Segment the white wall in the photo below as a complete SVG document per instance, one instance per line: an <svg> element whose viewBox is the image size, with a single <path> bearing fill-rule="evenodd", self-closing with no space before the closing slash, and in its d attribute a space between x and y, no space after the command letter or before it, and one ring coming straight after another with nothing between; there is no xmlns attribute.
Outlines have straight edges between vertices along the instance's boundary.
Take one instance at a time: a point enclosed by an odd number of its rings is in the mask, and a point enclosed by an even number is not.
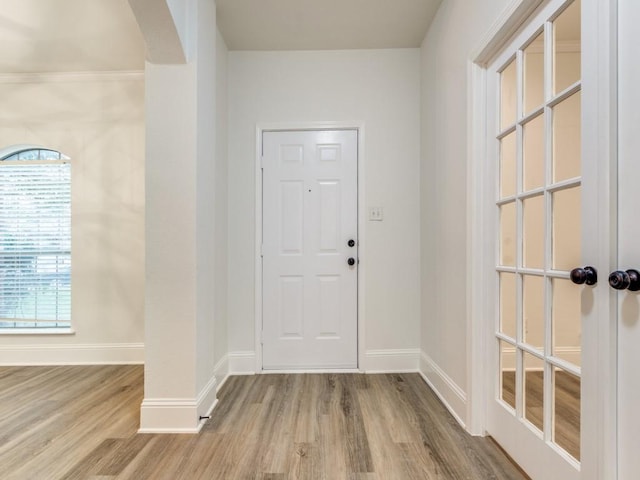
<svg viewBox="0 0 640 480"><path fill-rule="evenodd" d="M197 269L196 248L196 112L196 68L194 64L175 66L154 65L147 63L145 75L146 124L146 214L145 340L145 399L182 398L195 398L196 352ZM140 425L155 424L155 420L147 420L144 402ZM175 88L183 94L166 95ZM193 412L189 412L189 417L193 422ZM158 417L164 416L164 412L159 412Z"/></svg>
<svg viewBox="0 0 640 480"><path fill-rule="evenodd" d="M367 206L383 206L385 218L383 222L366 222L361 260L364 274L365 311L360 313L366 323L365 342L366 358L364 368L369 370L390 368L395 354L400 357L395 365L416 368L419 343L420 284L419 177L420 70L418 49L392 50L275 52L229 52L229 351L250 358L254 351L255 182L255 132L257 123L283 122L358 121L365 125L364 180ZM394 355L384 357L382 349Z"/></svg>
<svg viewBox="0 0 640 480"><path fill-rule="evenodd" d="M468 63L471 53L509 2L508 0L448 0L443 2L422 44L422 91L421 212L422 292L421 347L423 352L421 369L458 416L464 423L466 417L467 351L467 293L465 288L467 279L467 153Z"/></svg>
<svg viewBox="0 0 640 480"><path fill-rule="evenodd" d="M216 80L217 76L217 29L210 26L216 25L216 6L213 0L199 0L193 4L197 6L197 56L195 61L197 65L197 104L196 169L197 173L196 190L196 266L197 309L196 364L197 368L196 389L198 393L205 391L209 382L216 381L214 373L215 305L215 291L216 223L215 210L217 181L216 176L217 114L216 110L217 98Z"/></svg>
<svg viewBox="0 0 640 480"><path fill-rule="evenodd" d="M227 200L228 190L227 124L228 118L227 64L228 50L223 38L218 31L216 45L216 131L215 190L214 210L215 222L215 257L214 262L215 278L214 283L215 291L214 359L216 367L216 377L222 380L228 371L227 355L228 351L227 306L228 257L228 204Z"/></svg>
<svg viewBox="0 0 640 480"><path fill-rule="evenodd" d="M94 74L7 75L0 77L0 146L22 143L35 143L59 150L71 157L72 171L72 326L75 331L74 335L0 335L0 364L143 362L144 322L144 80L142 74Z"/></svg>
<svg viewBox="0 0 640 480"><path fill-rule="evenodd" d="M216 248L216 122L217 36L215 3L208 0L195 0L188 4L188 36L191 41L187 64L167 65L147 63L146 70L146 211L145 368L145 396L141 408L140 431L145 432L197 432L203 424L201 420L215 404L217 380L215 373L215 316ZM164 28L161 22L145 32L162 35ZM141 10L136 13L145 19L148 14L153 18L153 10ZM146 41L155 41L152 34Z"/></svg>

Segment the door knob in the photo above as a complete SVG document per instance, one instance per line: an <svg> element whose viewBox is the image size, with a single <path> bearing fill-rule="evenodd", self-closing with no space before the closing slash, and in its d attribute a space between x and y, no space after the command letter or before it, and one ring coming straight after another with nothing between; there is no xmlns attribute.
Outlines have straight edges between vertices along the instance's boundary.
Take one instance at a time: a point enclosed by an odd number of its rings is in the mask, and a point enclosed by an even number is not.
<svg viewBox="0 0 640 480"><path fill-rule="evenodd" d="M354 247L355 245L355 240L353 239L349 239L347 243L349 247Z"/></svg>
<svg viewBox="0 0 640 480"><path fill-rule="evenodd" d="M595 268L590 266L586 266L583 268L574 268L570 273L570 277L571 281L575 284L580 284L595 285L597 282L597 272Z"/></svg>
<svg viewBox="0 0 640 480"><path fill-rule="evenodd" d="M352 257L350 257L347 261L348 265L351 266L355 265L355 263L356 263L354 258Z"/></svg>
<svg viewBox="0 0 640 480"><path fill-rule="evenodd" d="M615 271L610 274L609 279L609 283L611 287L617 290L622 290L627 289L631 291L636 291L640 290L640 272L634 269L630 269L625 271Z"/></svg>

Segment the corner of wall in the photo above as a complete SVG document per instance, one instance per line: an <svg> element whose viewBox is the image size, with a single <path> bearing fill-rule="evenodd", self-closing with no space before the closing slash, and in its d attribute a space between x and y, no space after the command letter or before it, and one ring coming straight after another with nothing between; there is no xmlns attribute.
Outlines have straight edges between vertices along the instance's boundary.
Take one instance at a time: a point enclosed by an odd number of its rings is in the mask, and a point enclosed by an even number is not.
<svg viewBox="0 0 640 480"><path fill-rule="evenodd" d="M177 434L181 433L192 434L198 433L217 404L217 378L215 374L203 388L196 398L145 398L141 406L140 427L137 433L170 433Z"/></svg>
<svg viewBox="0 0 640 480"><path fill-rule="evenodd" d="M425 381L439 398L452 415L461 426L466 429L467 396L464 390L459 386L422 350L420 357L420 373Z"/></svg>
<svg viewBox="0 0 640 480"><path fill-rule="evenodd" d="M256 373L256 355L255 351L237 351L228 353L228 375L251 375Z"/></svg>
<svg viewBox="0 0 640 480"><path fill-rule="evenodd" d="M420 355L420 349L386 349L382 350L367 350L364 355L363 365L360 366L360 370L369 373L393 373L416 372L418 371Z"/></svg>
<svg viewBox="0 0 640 480"><path fill-rule="evenodd" d="M214 367L214 371L215 377L218 381L216 390L219 391L227 380L230 375L229 362L229 355L225 353L222 357Z"/></svg>

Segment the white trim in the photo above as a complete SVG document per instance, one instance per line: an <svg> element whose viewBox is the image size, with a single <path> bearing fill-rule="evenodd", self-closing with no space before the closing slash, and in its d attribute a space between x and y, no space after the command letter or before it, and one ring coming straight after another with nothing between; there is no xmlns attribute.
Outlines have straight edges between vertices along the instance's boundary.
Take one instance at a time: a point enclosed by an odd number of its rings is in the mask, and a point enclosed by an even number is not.
<svg viewBox="0 0 640 480"><path fill-rule="evenodd" d="M467 230L469 234L467 238L467 281L466 285L467 299L467 337L466 341L467 359L467 391L469 399L466 415L468 432L473 435L480 435L484 434L485 412L485 383L484 379L486 362L485 328L487 315L485 303L487 286L484 277L488 262L483 241L486 235L485 200L486 169L483 161L486 154L486 128L477 128L484 127L487 112L486 97L486 70L473 62L469 62L468 71L468 131L467 190Z"/></svg>
<svg viewBox="0 0 640 480"><path fill-rule="evenodd" d="M581 41L556 41L554 45L555 51L559 53L581 53ZM544 53L544 45L532 45L530 44L527 48L527 53Z"/></svg>
<svg viewBox="0 0 640 480"><path fill-rule="evenodd" d="M542 4L544 0L512 0L506 7L472 52L468 64L468 82L467 143L468 147L467 156L467 227L468 234L467 239L467 328L467 393L469 400L466 407L467 430L473 435L483 435L485 431L486 413L486 368L487 360L486 329L488 320L491 316L487 301L487 284L484 273L491 268L490 256L486 255L486 242L487 211L485 186L487 181L484 162L486 155L487 76L486 67L499 52L501 48L517 31L535 10Z"/></svg>
<svg viewBox="0 0 640 480"><path fill-rule="evenodd" d="M582 0L583 28L583 51L590 56L590 61L583 61L582 92L592 92L591 101L583 102L583 118L590 119L582 124L582 150L586 165L595 169L588 174L583 173L583 188L598 191L597 195L584 198L583 208L597 216L598 222L591 231L582 233L589 238L597 238L597 246L588 251L583 247L583 259L596 267L601 275L598 286L592 290L594 307L583 319L582 340L584 351L594 352L582 359L582 371L592 373L582 377L582 412L589 412L589 422L581 427L581 454L582 480L618 479L618 423L617 410L618 350L617 327L619 319L615 292L606 283L608 273L618 268L618 229L617 225L618 175L617 168L618 150L618 1ZM596 182L589 186L589 178ZM594 328L584 328L589 324Z"/></svg>
<svg viewBox="0 0 640 480"><path fill-rule="evenodd" d="M191 434L198 433L200 421L198 421L197 406L195 400L185 399L176 399L169 398L165 399L144 399L141 406L140 428L137 433L180 433Z"/></svg>
<svg viewBox="0 0 640 480"><path fill-rule="evenodd" d="M473 62L481 66L487 66L504 45L517 31L527 19L545 0L512 0L506 7L478 44L477 48L473 50L470 56Z"/></svg>
<svg viewBox="0 0 640 480"><path fill-rule="evenodd" d="M216 376L221 376L217 373L223 361L228 362L228 372L225 378L234 375L252 375L258 373L262 374L283 373L365 373L369 374L384 373L410 373L419 371L420 349L385 349L383 350L369 350L363 353L364 360L360 362L362 367L356 369L348 368L343 369L339 368L297 369L284 369L255 371L255 352L249 351L230 352L226 357L220 361L216 367Z"/></svg>
<svg viewBox="0 0 640 480"><path fill-rule="evenodd" d="M322 368L315 369L311 368L307 368L303 369L284 369L264 370L260 373L261 375L284 374L337 374L354 373L358 373L362 374L363 372L357 369L353 369L329 368L330 369Z"/></svg>
<svg viewBox="0 0 640 480"><path fill-rule="evenodd" d="M255 317L255 335L254 370L250 372L243 367L244 373L263 372L262 355L262 257L261 253L262 239L262 139L263 132L270 131L340 130L358 130L358 172L357 176L358 202L358 256L359 260L358 269L358 363L359 369L365 360L365 302L366 236L365 221L366 217L365 204L365 177L364 164L365 126L364 121L319 121L317 122L294 122L260 123L256 124L255 157L255 265L254 271L255 305L254 313ZM230 352L230 370L234 372L231 360Z"/></svg>
<svg viewBox="0 0 640 480"><path fill-rule="evenodd" d="M256 352L252 351L240 351L236 352L229 352L228 357L228 375L251 375L256 373Z"/></svg>
<svg viewBox="0 0 640 480"><path fill-rule="evenodd" d="M255 302L254 306L255 326L255 354L253 372L258 372L262 371L262 328L263 322L262 313L262 251L263 229L263 211L262 150L262 141L263 131L269 127L259 124L256 126L255 153L256 157L255 162L255 206L254 210L255 224L255 248L254 289ZM231 352L230 355L230 371L235 372L231 362Z"/></svg>
<svg viewBox="0 0 640 480"><path fill-rule="evenodd" d="M227 375L229 370L229 355L225 354L216 364L214 367L214 372L217 378Z"/></svg>
<svg viewBox="0 0 640 480"><path fill-rule="evenodd" d="M419 372L419 367L420 349L385 349L383 350L369 350L365 352L365 358L360 370L368 374L385 373L396 373Z"/></svg>
<svg viewBox="0 0 640 480"><path fill-rule="evenodd" d="M206 421L206 418L201 418L210 416L211 413L217 404L217 378L214 374L203 388L196 399L196 406L198 414L198 431Z"/></svg>
<svg viewBox="0 0 640 480"><path fill-rule="evenodd" d="M144 364L144 343L123 343L121 344L60 344L56 345L46 344L0 345L0 365L6 366L63 365L89 365L112 364Z"/></svg>
<svg viewBox="0 0 640 480"><path fill-rule="evenodd" d="M486 33L471 54L468 63L468 69L467 154L467 226L468 235L467 240L467 338L467 393L469 400L466 413L468 431L473 435L484 435L486 416L486 372L487 356L486 333L487 323L491 317L487 301L487 285L485 272L492 268L491 256L486 254L486 231L487 223L492 224L487 217L486 193L487 172L484 163L486 155L487 77L486 67L500 51L502 47L517 31L535 10L542 4L545 0L512 0L506 7Z"/></svg>
<svg viewBox="0 0 640 480"><path fill-rule="evenodd" d="M207 383L195 399L176 398L144 399L141 406L140 428L137 433L152 433L195 434L199 432L207 419L211 414L217 404L216 391L217 381L214 375Z"/></svg>
<svg viewBox="0 0 640 480"><path fill-rule="evenodd" d="M225 383L229 376L229 357L226 353L216 364L214 367L214 374L217 379L223 379L218 382L217 388L218 392L224 383Z"/></svg>
<svg viewBox="0 0 640 480"><path fill-rule="evenodd" d="M365 330L366 326L366 306L365 297L366 287L365 283L367 263L366 261L367 239L366 195L365 168L365 126L364 122L351 122L351 125L358 130L358 156L357 160L358 164L357 180L358 198L358 296L357 302L358 314L358 367L360 370L365 360L366 342Z"/></svg>
<svg viewBox="0 0 640 480"><path fill-rule="evenodd" d="M7 335L9 336L22 335L32 337L40 335L45 336L65 335L72 336L76 333L74 329L70 327L52 328L17 328L8 327L4 328L0 328L0 337ZM8 320L11 321L18 321L22 322L26 320ZM26 322L30 322L27 319Z"/></svg>
<svg viewBox="0 0 640 480"><path fill-rule="evenodd" d="M144 71L109 71L105 72L56 72L32 73L0 74L0 84L50 83L81 82L116 81L144 80Z"/></svg>
<svg viewBox="0 0 640 480"><path fill-rule="evenodd" d="M421 376L460 425L466 429L466 425L461 415L467 411L467 397L463 389L452 380L423 350L420 357L420 372Z"/></svg>

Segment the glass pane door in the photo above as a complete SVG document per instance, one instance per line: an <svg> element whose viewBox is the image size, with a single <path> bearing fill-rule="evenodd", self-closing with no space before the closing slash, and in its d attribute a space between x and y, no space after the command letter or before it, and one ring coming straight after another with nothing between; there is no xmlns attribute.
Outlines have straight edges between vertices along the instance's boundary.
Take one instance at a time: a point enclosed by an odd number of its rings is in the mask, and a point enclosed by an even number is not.
<svg viewBox="0 0 640 480"><path fill-rule="evenodd" d="M578 464L580 457L581 320L580 287L569 280L569 271L581 263L581 0L565 3L542 23L499 69L498 126L495 136L498 147L497 229L498 247L496 266L498 305L495 342L499 360L498 401L515 419L570 461Z"/></svg>

